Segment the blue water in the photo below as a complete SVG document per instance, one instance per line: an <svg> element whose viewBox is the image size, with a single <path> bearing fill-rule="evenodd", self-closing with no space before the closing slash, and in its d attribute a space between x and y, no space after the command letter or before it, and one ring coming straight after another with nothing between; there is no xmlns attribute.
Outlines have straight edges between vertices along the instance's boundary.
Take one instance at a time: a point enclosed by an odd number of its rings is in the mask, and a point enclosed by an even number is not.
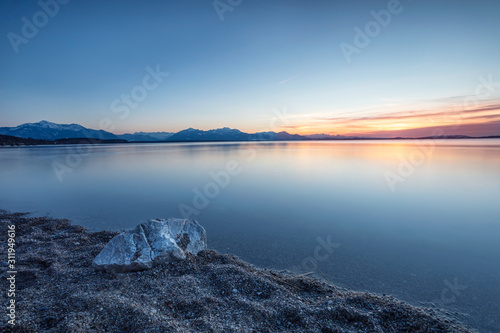
<svg viewBox="0 0 500 333"><path fill-rule="evenodd" d="M197 219L207 230L209 246L220 251L233 253L256 265L293 270L299 273L313 272L321 278L313 263L334 283L346 288L391 294L417 305L437 308L483 332L500 332L500 241L500 140L431 140L425 141L343 141L256 143L180 143L0 148L0 208L66 218L95 230L129 228L148 218L185 216Z"/></svg>

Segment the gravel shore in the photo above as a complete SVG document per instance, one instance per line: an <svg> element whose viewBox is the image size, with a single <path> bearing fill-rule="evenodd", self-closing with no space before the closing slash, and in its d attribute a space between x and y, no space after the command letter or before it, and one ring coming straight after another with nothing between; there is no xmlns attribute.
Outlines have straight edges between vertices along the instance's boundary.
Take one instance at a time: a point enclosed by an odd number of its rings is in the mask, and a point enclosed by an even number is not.
<svg viewBox="0 0 500 333"><path fill-rule="evenodd" d="M291 273L258 268L230 255L223 255L211 250L205 250L182 261L159 265L148 271L120 274L112 274L95 271L91 265L94 258L116 233L111 231L91 232L66 220L43 217L28 217L24 214L0 211L0 224L3 279L3 290L7 290L6 273L8 225L15 225L16 277L15 327L9 324L6 307L10 302L6 292L2 291L0 300L5 312L0 323L0 331L35 332L291 332L473 332L450 319L442 316L432 309L415 307L391 297L345 290L307 276L295 276Z"/></svg>

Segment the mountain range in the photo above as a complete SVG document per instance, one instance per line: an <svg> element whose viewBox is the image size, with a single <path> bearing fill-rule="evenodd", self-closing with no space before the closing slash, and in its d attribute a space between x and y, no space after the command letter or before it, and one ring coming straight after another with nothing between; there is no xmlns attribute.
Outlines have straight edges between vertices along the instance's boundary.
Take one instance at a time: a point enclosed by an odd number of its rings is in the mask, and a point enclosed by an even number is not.
<svg viewBox="0 0 500 333"><path fill-rule="evenodd" d="M13 127L0 127L0 139L3 144L18 143L25 143L36 144L35 140L43 140L47 143L65 144L78 143L84 138L88 139L89 143L95 143L106 142L110 143L127 142L177 142L210 141L275 141L308 140L346 140L359 139L363 140L406 139L464 139L472 137L464 135L435 136L415 138L375 138L322 134L302 135L271 131L254 133L246 133L236 129L226 128L212 129L207 131L190 128L175 133L169 132L140 132L121 134L116 134L102 130L93 130L77 124L57 124L43 120L36 123L28 123ZM489 136L484 138L500 138L500 136Z"/></svg>
<svg viewBox="0 0 500 333"><path fill-rule="evenodd" d="M136 132L132 134L128 133L119 135L116 136L120 138L120 139L124 139L128 141L135 142L164 141L168 140L171 136L175 134L176 133L168 132Z"/></svg>
<svg viewBox="0 0 500 333"><path fill-rule="evenodd" d="M272 131L255 133L252 134L243 132L237 129L223 128L207 130L208 131L190 128L175 133L169 132L139 132L122 134L118 135L107 131L90 129L77 124L58 124L43 120L36 123L28 123L13 127L0 127L0 135L4 135L41 140L56 140L72 138L87 138L107 140L116 140L120 139L132 142L187 141L260 141L295 140L306 140L310 137L284 132L277 133Z"/></svg>
<svg viewBox="0 0 500 333"><path fill-rule="evenodd" d="M36 123L28 123L20 125L16 127L0 127L0 134L24 138L30 138L40 140L53 140L69 138L88 138L108 140L115 139L119 139L115 134L101 130L97 130L89 129L77 124L57 124L43 120Z"/></svg>

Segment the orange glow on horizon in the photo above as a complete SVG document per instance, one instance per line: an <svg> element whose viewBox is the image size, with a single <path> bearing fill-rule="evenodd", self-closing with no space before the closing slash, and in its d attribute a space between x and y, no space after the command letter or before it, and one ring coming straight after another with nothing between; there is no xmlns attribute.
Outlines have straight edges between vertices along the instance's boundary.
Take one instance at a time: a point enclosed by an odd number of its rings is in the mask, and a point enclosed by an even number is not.
<svg viewBox="0 0 500 333"><path fill-rule="evenodd" d="M322 133L332 135L355 136L386 137L405 136L409 137L430 136L434 135L433 130L440 128L444 130L444 135L458 135L483 136L500 135L500 104L491 104L457 111L451 108L438 111L404 112L384 113L372 116L358 117L351 117L347 116L316 119L312 119L308 125L283 126L280 130L295 134L306 135Z"/></svg>
<svg viewBox="0 0 500 333"><path fill-rule="evenodd" d="M190 127L206 130L220 128L225 126L248 133L265 132L271 131L302 135L321 134L347 136L358 136L378 138L409 137L422 137L435 135L437 130L442 130L444 135L495 136L500 134L500 101L489 101L489 104L478 105L468 108L445 105L423 108L419 105L419 111L402 111L404 105L397 111L390 112L391 108L386 106L381 112L378 108L363 111L344 112L336 117L324 112L297 114L280 121L287 124L281 124L278 120L275 127L253 127L245 126L240 123L215 125L215 121L211 124L206 123L201 126L176 124L175 127L165 128L164 126L146 129L142 128L143 132L159 132L166 131L175 133ZM126 132L125 128L118 132ZM264 120L264 125L269 121ZM410 105L413 109L416 105Z"/></svg>

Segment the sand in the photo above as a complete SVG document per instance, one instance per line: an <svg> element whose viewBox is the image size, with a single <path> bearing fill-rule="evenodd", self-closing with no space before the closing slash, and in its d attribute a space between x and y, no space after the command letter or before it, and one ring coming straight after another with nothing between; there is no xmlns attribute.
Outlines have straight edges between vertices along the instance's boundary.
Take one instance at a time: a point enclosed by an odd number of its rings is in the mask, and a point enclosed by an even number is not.
<svg viewBox="0 0 500 333"><path fill-rule="evenodd" d="M297 276L289 272L258 268L231 255L224 255L212 250L206 250L185 260L156 266L151 270L120 274L111 274L94 270L91 265L94 258L116 233L111 231L91 232L66 220L43 217L29 217L25 214L0 211L0 250L3 254L2 269L6 273L8 225L15 225L16 274L15 293L15 327L8 323L9 317L2 314L0 331L34 332L294 332L474 332L452 319L443 316L434 309L415 307L392 297L346 290L309 276ZM1 300L5 314L10 300L6 292L2 292ZM2 287L7 292L8 286L4 277Z"/></svg>

